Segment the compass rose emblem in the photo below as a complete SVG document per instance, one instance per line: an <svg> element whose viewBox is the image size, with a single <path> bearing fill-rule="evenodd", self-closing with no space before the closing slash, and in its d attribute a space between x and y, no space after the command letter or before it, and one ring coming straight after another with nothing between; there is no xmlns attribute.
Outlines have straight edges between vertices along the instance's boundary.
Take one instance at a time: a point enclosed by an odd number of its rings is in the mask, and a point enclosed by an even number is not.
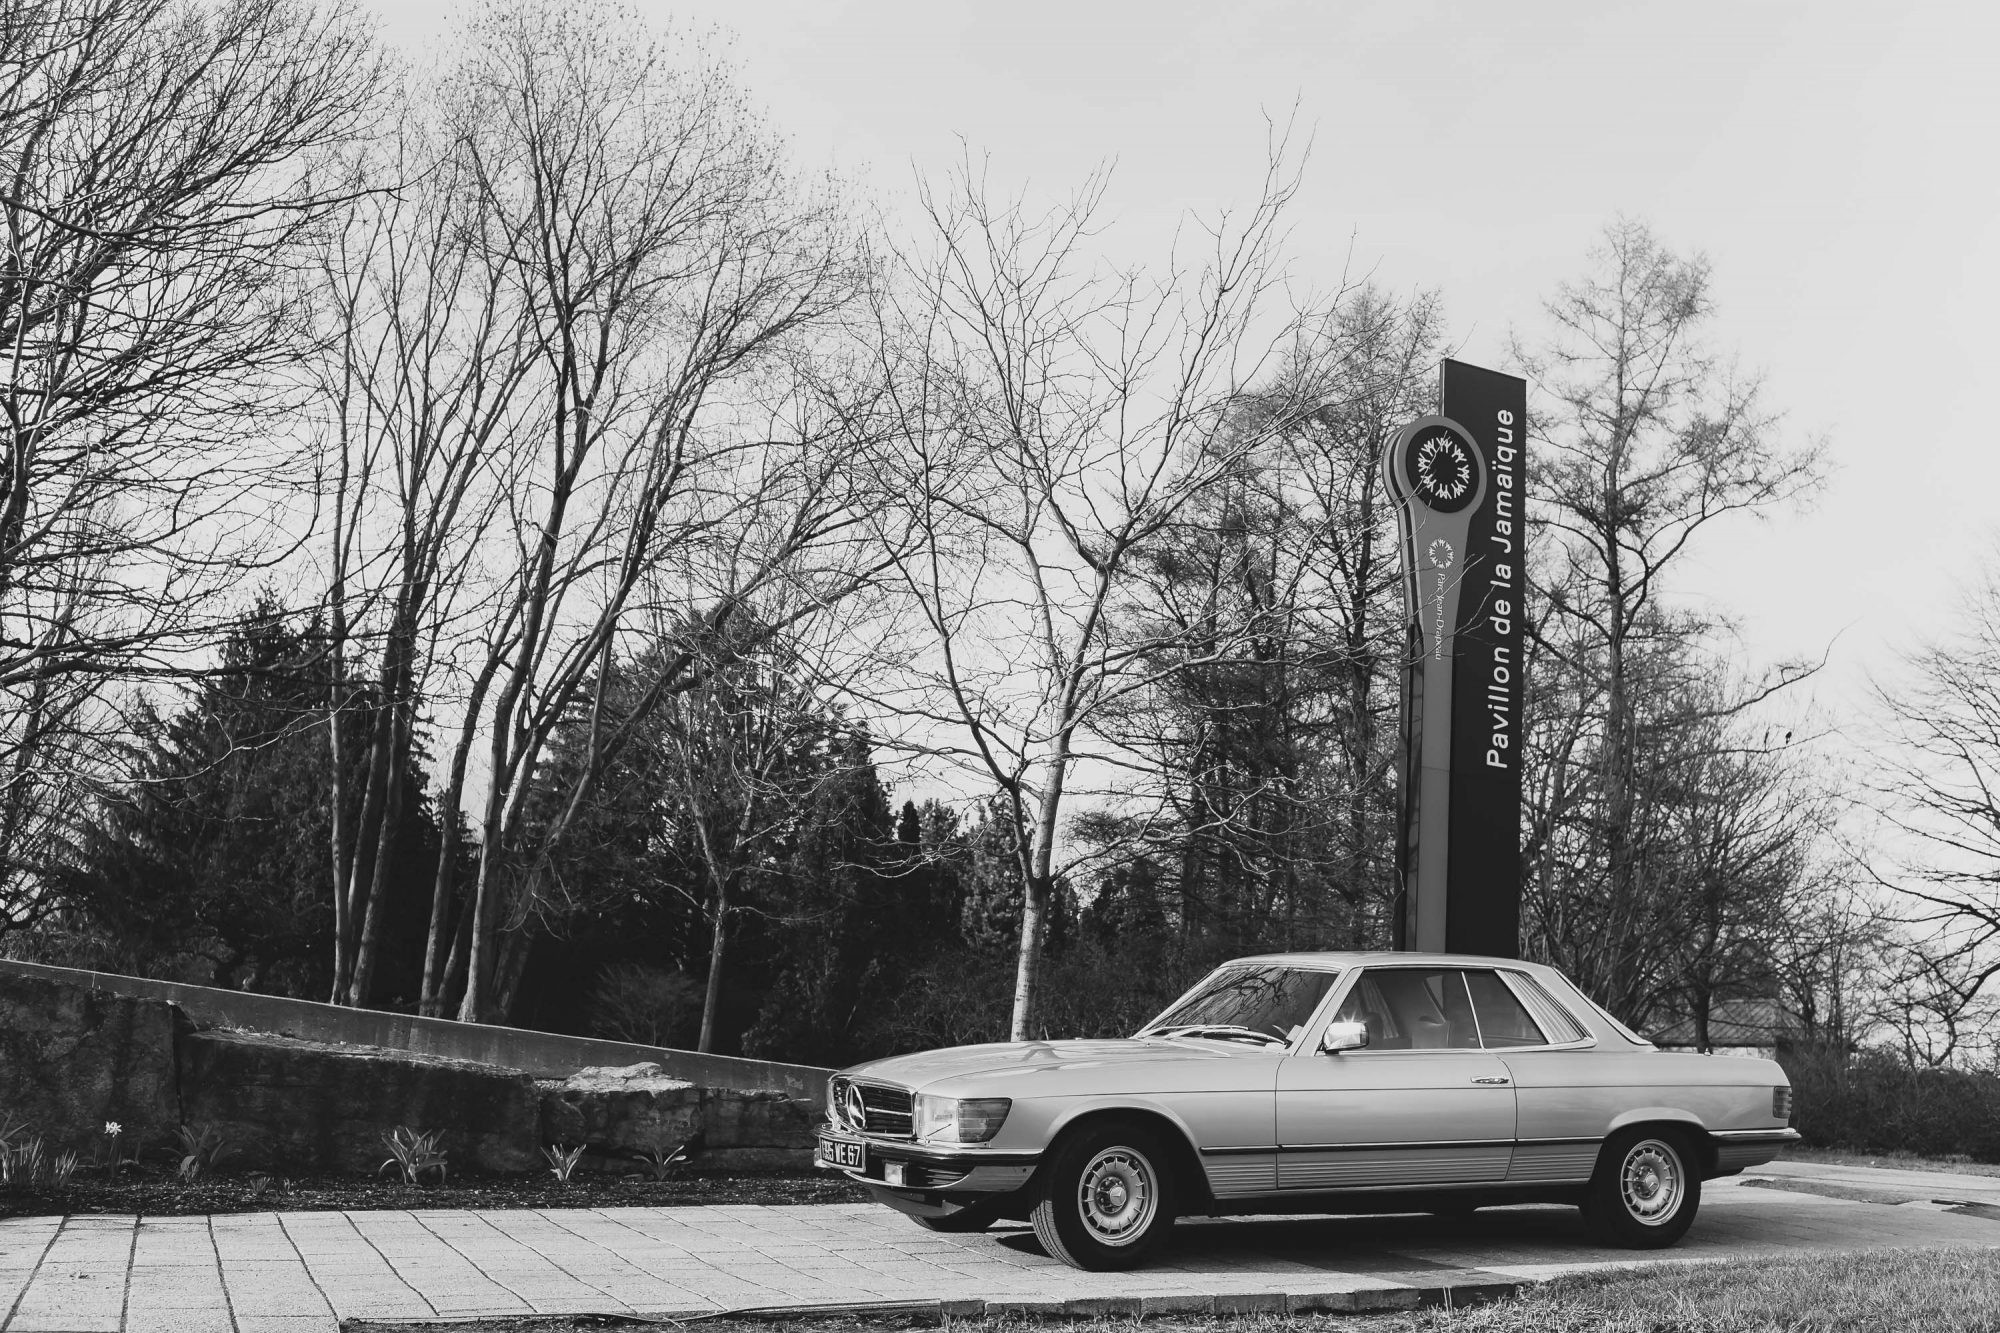
<svg viewBox="0 0 2000 1333"><path fill-rule="evenodd" d="M1483 465L1472 442L1457 429L1438 421L1418 430L1404 447L1403 468L1413 497L1437 513L1455 513L1471 505L1479 492Z"/></svg>
<svg viewBox="0 0 2000 1333"><path fill-rule="evenodd" d="M1430 497L1448 502L1459 499L1470 489L1472 474L1471 461L1463 446L1450 434L1438 433L1426 438L1418 448L1414 471L1418 487Z"/></svg>

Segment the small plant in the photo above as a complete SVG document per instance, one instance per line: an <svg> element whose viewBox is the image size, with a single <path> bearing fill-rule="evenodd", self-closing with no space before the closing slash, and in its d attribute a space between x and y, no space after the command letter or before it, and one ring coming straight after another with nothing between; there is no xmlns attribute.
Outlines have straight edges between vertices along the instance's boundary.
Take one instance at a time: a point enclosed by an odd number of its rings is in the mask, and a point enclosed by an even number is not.
<svg viewBox="0 0 2000 1333"><path fill-rule="evenodd" d="M24 1126L14 1126L10 1124L6 1135L0 1138L0 1187L13 1188L30 1188L39 1181L47 1164L47 1155L44 1140L40 1135L21 1137Z"/></svg>
<svg viewBox="0 0 2000 1333"><path fill-rule="evenodd" d="M545 1157L549 1162L553 1174L559 1182L569 1182L585 1150L585 1145L579 1144L566 1150L558 1145L546 1145L543 1150Z"/></svg>
<svg viewBox="0 0 2000 1333"><path fill-rule="evenodd" d="M434 1130L420 1133L407 1126L399 1126L381 1137L391 1153L378 1170L378 1174L398 1170L406 1183L413 1186L419 1185L424 1172L435 1171L440 1184L446 1180L447 1154L439 1147L442 1131Z"/></svg>
<svg viewBox="0 0 2000 1333"><path fill-rule="evenodd" d="M136 1163L138 1159L137 1148L128 1159L122 1148L122 1125L116 1121L106 1121L103 1130L104 1141L98 1157L105 1162L107 1178L115 1180L122 1166L129 1162Z"/></svg>
<svg viewBox="0 0 2000 1333"><path fill-rule="evenodd" d="M220 1131L211 1125L193 1126L182 1124L177 1131L180 1147L177 1175L184 1186L194 1185L211 1176L222 1161L234 1151Z"/></svg>
<svg viewBox="0 0 2000 1333"><path fill-rule="evenodd" d="M646 1166L646 1174L655 1181L665 1181L669 1176L674 1166L686 1163L690 1158L686 1151L688 1144L684 1142L668 1150L657 1143L636 1150L636 1155Z"/></svg>
<svg viewBox="0 0 2000 1333"><path fill-rule="evenodd" d="M262 1198L269 1193L284 1193L289 1189L290 1183L288 1179L280 1178L264 1172L255 1172L248 1176L249 1193L248 1197L253 1200Z"/></svg>
<svg viewBox="0 0 2000 1333"><path fill-rule="evenodd" d="M72 1150L57 1155L50 1163L48 1168L50 1185L55 1188L66 1188L71 1182L78 1168L80 1161L80 1155Z"/></svg>

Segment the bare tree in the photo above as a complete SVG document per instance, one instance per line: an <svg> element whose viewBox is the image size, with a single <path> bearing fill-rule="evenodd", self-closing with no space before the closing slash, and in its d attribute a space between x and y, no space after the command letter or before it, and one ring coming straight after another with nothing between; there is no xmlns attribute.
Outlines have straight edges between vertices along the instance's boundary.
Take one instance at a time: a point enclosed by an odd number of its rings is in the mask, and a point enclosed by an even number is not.
<svg viewBox="0 0 2000 1333"><path fill-rule="evenodd" d="M1141 662L1147 685L1095 713L1090 726L1131 755L1126 786L1147 818L1140 848L1164 854L1184 932L1232 950L1379 944L1387 901L1394 778L1391 733L1402 650L1396 546L1379 470L1384 443L1402 424L1432 408L1442 323L1433 297L1401 301L1362 287L1305 328L1275 380L1237 405L1237 429L1261 441L1238 459L1234 475L1193 502L1144 549L1118 607L1120 631L1156 645Z"/></svg>
<svg viewBox="0 0 2000 1333"><path fill-rule="evenodd" d="M918 682L892 705L929 751L970 767L1003 793L1024 886L1011 1030L1017 1040L1033 1032L1044 922L1056 881L1066 872L1061 823L1081 765L1119 762L1113 747L1091 745L1091 717L1139 684L1152 639L1117 635L1113 613L1147 546L1171 528L1197 498L1226 481L1263 432L1233 430L1232 409L1290 343L1292 322L1267 308L1278 278L1279 221L1296 184L1281 141L1273 147L1261 195L1245 214L1204 230L1199 268L1174 258L1159 274L1110 272L1088 252L1106 182L1099 174L1069 203L1041 214L995 198L970 162L940 187L923 187L930 243L906 260L894 324L917 342L897 389L909 443L907 498L922 542L900 566L927 641Z"/></svg>
<svg viewBox="0 0 2000 1333"><path fill-rule="evenodd" d="M1697 1049L1711 1050L1710 1023L1718 1004L1726 1000L1778 1000L1782 987L1777 961L1791 940L1823 904L1828 889L1815 864L1830 818L1832 795L1817 782L1809 752L1788 731L1753 728L1713 709L1697 709L1697 721L1672 732L1672 753L1649 759L1646 786L1663 828L1645 841L1666 851L1674 863L1660 866L1657 877L1672 886L1660 901L1657 919L1659 990L1674 1014L1691 1019Z"/></svg>
<svg viewBox="0 0 2000 1333"><path fill-rule="evenodd" d="M1873 784L1889 832L1870 867L1874 880L1891 891L1893 914L1904 927L1908 942L1898 988L1916 1001L1898 1024L1909 1052L1932 1063L1949 1057L1986 1021L1991 1009L1991 982L2000 972L2000 689L2000 579L1989 569L1960 598L1954 630L1910 654L1896 679L1875 688L1889 743L1879 748L1881 771Z"/></svg>
<svg viewBox="0 0 2000 1333"><path fill-rule="evenodd" d="M242 0L211 6L176 0L23 0L0 15L0 214L6 226L0 272L0 753L8 758L13 817L54 820L75 801L48 781L92 749L87 733L104 715L89 697L106 683L191 669L236 606L219 604L286 542L270 511L285 500L298 450L285 437L286 381L305 344L291 275L301 242L339 200L312 172L318 155L363 127L376 88L369 39L345 12L295 0ZM36 846L45 837L14 827L9 848Z"/></svg>
<svg viewBox="0 0 2000 1333"><path fill-rule="evenodd" d="M1701 647L1721 626L1670 603L1668 580L1683 555L1711 524L1732 514L1761 514L1810 490L1818 482L1818 453L1784 447L1754 378L1740 375L1701 341L1713 313L1706 261L1675 256L1637 222L1612 224L1586 278L1562 287L1548 307L1548 335L1515 353L1533 383L1535 553L1530 694L1525 940L1617 1010L1634 1019L1648 971L1638 963L1655 945L1656 905L1667 888L1648 867L1666 864L1642 838L1668 826L1645 808L1643 761L1658 750L1660 726L1700 726L1706 714L1735 715L1805 674L1805 667L1780 667L1762 685L1693 710L1681 706L1710 667Z"/></svg>
<svg viewBox="0 0 2000 1333"><path fill-rule="evenodd" d="M714 633L777 581L812 587L803 605L823 607L866 579L861 546L875 474L857 455L855 423L838 391L812 372L805 346L842 308L866 276L833 198L787 171L777 142L747 109L727 71L700 49L618 21L587 24L552 9L521 5L492 10L472 28L469 53L449 82L449 125L491 261L523 321L530 365L510 406L522 450L484 559L495 580L479 640L454 663L465 692L449 703L461 719L449 761L453 785L464 784L479 856L475 883L457 899L448 858L440 866L426 1004L435 1009L463 974L460 1016L474 1021L505 1011L547 901L549 859L607 763L661 698L688 684L699 642L662 655L632 708L613 719L600 696L622 643L672 605L695 638ZM553 729L584 708L584 756L554 815L527 829L524 806Z"/></svg>
<svg viewBox="0 0 2000 1333"><path fill-rule="evenodd" d="M435 104L424 98L409 107L392 143L356 160L356 176L385 186L363 194L328 239L320 285L332 325L320 380L331 422L326 475L327 595L331 685L326 728L333 759L334 1001L366 1005L380 946L389 864L413 780L419 711L434 674L475 630L495 588L481 562L541 420L529 380L537 365L527 313L500 258L513 238L496 235L497 219L480 209L469 163L437 120ZM446 839L454 845L465 774L462 750L447 779ZM366 722L364 754L345 755L352 714Z"/></svg>
<svg viewBox="0 0 2000 1333"><path fill-rule="evenodd" d="M697 1049L713 1050L732 921L745 910L747 893L819 814L817 794L822 785L840 777L840 732L814 688L823 673L794 652L787 637L758 634L746 617L733 637L750 642L750 652L732 651L727 641L716 644L695 674L694 684L663 703L657 729L670 777L660 793L675 825L691 833L705 892L696 905L708 921L711 943Z"/></svg>

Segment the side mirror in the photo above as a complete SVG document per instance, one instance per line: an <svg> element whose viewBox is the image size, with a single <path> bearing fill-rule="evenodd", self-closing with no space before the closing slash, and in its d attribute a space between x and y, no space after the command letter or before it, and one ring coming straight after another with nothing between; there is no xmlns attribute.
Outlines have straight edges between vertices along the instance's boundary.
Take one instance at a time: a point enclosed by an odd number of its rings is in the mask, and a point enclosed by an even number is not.
<svg viewBox="0 0 2000 1333"><path fill-rule="evenodd" d="M1370 1043L1366 1023L1359 1021L1338 1021L1329 1024L1320 1041L1320 1053L1325 1054L1336 1054L1346 1051L1365 1047Z"/></svg>

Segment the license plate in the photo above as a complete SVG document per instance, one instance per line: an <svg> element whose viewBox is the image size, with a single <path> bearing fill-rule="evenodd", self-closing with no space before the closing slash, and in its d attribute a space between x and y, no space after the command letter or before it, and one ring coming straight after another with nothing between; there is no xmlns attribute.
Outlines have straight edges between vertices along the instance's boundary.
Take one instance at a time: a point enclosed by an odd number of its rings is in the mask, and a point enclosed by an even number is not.
<svg viewBox="0 0 2000 1333"><path fill-rule="evenodd" d="M840 1139L822 1135L819 1139L820 1158L827 1166L860 1171L865 1169L865 1144L860 1141Z"/></svg>

